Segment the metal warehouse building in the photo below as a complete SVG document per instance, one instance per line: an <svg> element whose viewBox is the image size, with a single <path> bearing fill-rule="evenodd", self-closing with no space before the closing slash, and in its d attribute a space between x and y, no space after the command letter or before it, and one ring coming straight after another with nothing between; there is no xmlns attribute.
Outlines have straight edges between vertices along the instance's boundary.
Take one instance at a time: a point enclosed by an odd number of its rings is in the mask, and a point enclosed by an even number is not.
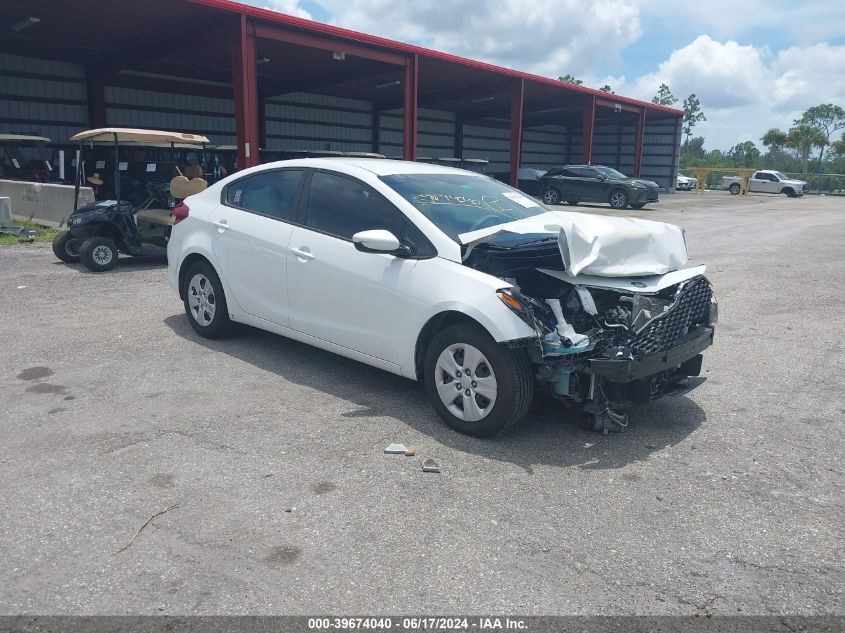
<svg viewBox="0 0 845 633"><path fill-rule="evenodd" d="M489 160L488 173L504 173L515 183L519 166L545 169L565 163L599 163L672 187L677 167L682 111L640 101L223 0L0 0L0 133L38 134L61 142L82 129L109 126L145 127L205 134L218 145L237 145L239 167L260 163L259 150L323 150L377 152L396 158L475 158Z"/></svg>

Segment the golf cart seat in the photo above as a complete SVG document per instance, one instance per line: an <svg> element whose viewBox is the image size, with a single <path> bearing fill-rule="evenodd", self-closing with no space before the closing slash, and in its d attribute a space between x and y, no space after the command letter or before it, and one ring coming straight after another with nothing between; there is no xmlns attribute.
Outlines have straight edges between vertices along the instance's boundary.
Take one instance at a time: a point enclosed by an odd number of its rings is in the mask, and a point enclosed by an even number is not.
<svg viewBox="0 0 845 633"><path fill-rule="evenodd" d="M149 208L136 211L135 216L137 221L144 221L156 224L168 226L172 226L174 222L170 210L155 208Z"/></svg>

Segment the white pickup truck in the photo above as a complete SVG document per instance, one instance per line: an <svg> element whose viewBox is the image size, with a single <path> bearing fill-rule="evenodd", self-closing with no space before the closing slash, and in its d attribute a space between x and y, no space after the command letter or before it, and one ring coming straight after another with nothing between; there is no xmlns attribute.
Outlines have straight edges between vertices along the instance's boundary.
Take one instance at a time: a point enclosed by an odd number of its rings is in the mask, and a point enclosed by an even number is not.
<svg viewBox="0 0 845 633"><path fill-rule="evenodd" d="M802 196L809 188L808 184L804 181L789 178L781 172L772 170L761 170L754 173L749 180L748 188L749 192L758 193L784 194L790 197ZM727 188L733 196L739 194L741 189L741 178L737 176L723 176L721 180L723 186Z"/></svg>

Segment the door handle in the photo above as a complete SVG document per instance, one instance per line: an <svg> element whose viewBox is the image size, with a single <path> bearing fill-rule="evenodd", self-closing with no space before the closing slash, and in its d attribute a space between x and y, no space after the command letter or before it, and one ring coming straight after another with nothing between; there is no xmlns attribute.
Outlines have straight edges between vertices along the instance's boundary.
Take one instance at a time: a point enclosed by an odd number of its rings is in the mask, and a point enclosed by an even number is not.
<svg viewBox="0 0 845 633"><path fill-rule="evenodd" d="M303 247L302 249L296 248L292 248L291 251L299 258L305 260L310 260L314 258L314 254L307 250L306 251L307 247Z"/></svg>
<svg viewBox="0 0 845 633"><path fill-rule="evenodd" d="M229 228L228 222L225 219L221 219L221 220L214 222L214 224L218 229L221 233Z"/></svg>

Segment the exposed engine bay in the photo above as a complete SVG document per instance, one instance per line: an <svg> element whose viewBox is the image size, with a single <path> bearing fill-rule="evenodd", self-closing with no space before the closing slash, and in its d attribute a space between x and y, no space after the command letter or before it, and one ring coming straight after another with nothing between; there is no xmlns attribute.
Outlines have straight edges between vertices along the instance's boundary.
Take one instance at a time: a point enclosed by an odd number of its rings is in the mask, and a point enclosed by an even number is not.
<svg viewBox="0 0 845 633"><path fill-rule="evenodd" d="M499 290L499 298L536 332L536 339L523 340L532 362L537 366L536 380L557 399L583 407L594 430L605 433L620 430L628 425L628 409L632 405L696 386L701 367L701 351L712 343L718 308L709 282L704 275L704 266L648 276L619 276L573 275L565 264L560 238L550 234L521 235L509 239L479 243L469 250L463 264L500 278L509 285Z"/></svg>

